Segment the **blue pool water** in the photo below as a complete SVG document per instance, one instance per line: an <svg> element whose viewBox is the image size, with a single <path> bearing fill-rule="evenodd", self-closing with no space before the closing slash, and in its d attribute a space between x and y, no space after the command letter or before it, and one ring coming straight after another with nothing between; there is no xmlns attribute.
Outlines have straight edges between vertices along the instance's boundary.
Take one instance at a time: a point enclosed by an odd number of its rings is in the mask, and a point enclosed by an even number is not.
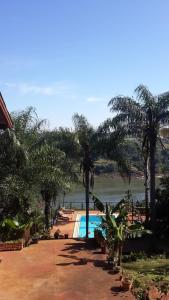
<svg viewBox="0 0 169 300"><path fill-rule="evenodd" d="M101 217L96 215L89 215L89 237L92 238L94 237L94 229L98 226L100 225L101 221ZM86 216L82 216L80 217L80 221L79 232L78 237L82 237L81 238L85 237L86 233Z"/></svg>

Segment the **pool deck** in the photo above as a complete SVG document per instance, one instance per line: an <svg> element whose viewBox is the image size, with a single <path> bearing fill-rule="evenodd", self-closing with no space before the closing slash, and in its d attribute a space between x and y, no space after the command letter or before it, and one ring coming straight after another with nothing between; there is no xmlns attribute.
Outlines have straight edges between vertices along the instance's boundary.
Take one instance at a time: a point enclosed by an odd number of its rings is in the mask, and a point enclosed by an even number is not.
<svg viewBox="0 0 169 300"><path fill-rule="evenodd" d="M58 225L53 227L51 231L52 236L56 230L59 229L63 235L68 233L69 237L69 238L73 238L74 227L75 225L77 214L80 215L85 215L85 211L79 210L80 211L76 211L72 214L68 214L67 216L70 217L70 221L67 223L63 225ZM92 210L91 212L90 210L90 215L104 215L101 213L97 211L99 210ZM131 213L129 214L128 215L128 219L130 222L132 221L132 217ZM142 221L145 221L145 217L144 215L140 216L140 217ZM133 220L137 220L136 216L135 218L134 216Z"/></svg>
<svg viewBox="0 0 169 300"><path fill-rule="evenodd" d="M74 214L69 214L66 216L70 217L70 221L67 223L63 225L58 225L53 227L51 231L52 236L56 230L60 228L61 234L63 234L63 235L68 233L70 238L74 237L73 236L74 228L76 220L77 214L80 215L85 215L85 211L79 210L80 211L75 211ZM100 214L100 215L102 214L97 211L92 210L91 212L90 210L90 215L96 215Z"/></svg>
<svg viewBox="0 0 169 300"><path fill-rule="evenodd" d="M51 235L59 228L62 234L69 233L69 239L51 240L40 241L37 245L31 245L20 251L16 251L0 252L0 257L2 260L0 264L0 300L76 300L107 300L111 299L118 300L122 299L133 300L136 298L129 292L123 292L121 289L121 283L119 280L119 275L112 275L106 264L106 255L101 253L95 246L92 239L86 241L82 239L72 239L72 235L77 213L84 214L84 211L79 211L72 214L72 219L68 224L52 227ZM98 212L92 210L92 214L97 214Z"/></svg>
<svg viewBox="0 0 169 300"><path fill-rule="evenodd" d="M91 240L86 241L82 240L69 239L65 240L55 240L41 241L36 245L32 245L20 251L0 252L0 256L2 260L0 264L0 300L73 300L107 300L111 299L118 300L122 299L131 300L135 299L133 295L129 292L122 292L120 287L121 283L118 275L112 275L106 264L106 255L100 253L100 249L93 247Z"/></svg>

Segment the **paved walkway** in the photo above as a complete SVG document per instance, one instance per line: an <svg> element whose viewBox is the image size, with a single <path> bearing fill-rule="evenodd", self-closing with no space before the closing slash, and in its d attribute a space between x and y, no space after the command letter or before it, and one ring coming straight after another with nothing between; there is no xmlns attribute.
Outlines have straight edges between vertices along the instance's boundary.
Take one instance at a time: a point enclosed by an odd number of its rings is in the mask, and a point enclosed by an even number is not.
<svg viewBox="0 0 169 300"><path fill-rule="evenodd" d="M0 256L3 260L0 264L0 300L86 300L106 300L111 299L118 300L122 299L131 300L135 299L130 292L120 292L120 282L117 275L112 275L109 270L107 270L105 262L105 255L101 254L100 253L99 249L94 249L91 243L87 244L83 241L69 239L67 240L58 240L40 241L38 245L32 245L20 251L8 252L0 252Z"/></svg>

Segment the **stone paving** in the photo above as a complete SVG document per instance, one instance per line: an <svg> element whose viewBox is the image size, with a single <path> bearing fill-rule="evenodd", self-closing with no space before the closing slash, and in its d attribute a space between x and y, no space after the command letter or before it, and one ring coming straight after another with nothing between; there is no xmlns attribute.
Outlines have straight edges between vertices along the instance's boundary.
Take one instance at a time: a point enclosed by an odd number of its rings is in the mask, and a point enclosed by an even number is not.
<svg viewBox="0 0 169 300"><path fill-rule="evenodd" d="M110 271L106 268L105 255L100 253L100 249L95 249L91 243L80 240L68 239L66 240L55 240L41 241L36 245L32 245L20 251L0 252L0 257L2 261L0 264L0 300L86 300L104 300L113 299L118 300L122 299L131 300L135 299L133 295L129 292L122 292L120 288L120 282L117 275L112 275Z"/></svg>

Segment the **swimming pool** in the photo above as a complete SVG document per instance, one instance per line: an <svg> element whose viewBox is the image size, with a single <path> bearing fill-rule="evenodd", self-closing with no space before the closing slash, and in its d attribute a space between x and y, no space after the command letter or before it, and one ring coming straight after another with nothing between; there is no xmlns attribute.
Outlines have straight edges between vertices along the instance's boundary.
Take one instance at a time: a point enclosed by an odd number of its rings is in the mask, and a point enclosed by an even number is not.
<svg viewBox="0 0 169 300"><path fill-rule="evenodd" d="M97 215L89 215L89 238L93 238L94 236L94 229L98 226L100 225L101 221L101 217ZM77 231L77 237L78 237L82 238L85 237L86 233L86 217L85 215L81 215L79 219L79 225Z"/></svg>

